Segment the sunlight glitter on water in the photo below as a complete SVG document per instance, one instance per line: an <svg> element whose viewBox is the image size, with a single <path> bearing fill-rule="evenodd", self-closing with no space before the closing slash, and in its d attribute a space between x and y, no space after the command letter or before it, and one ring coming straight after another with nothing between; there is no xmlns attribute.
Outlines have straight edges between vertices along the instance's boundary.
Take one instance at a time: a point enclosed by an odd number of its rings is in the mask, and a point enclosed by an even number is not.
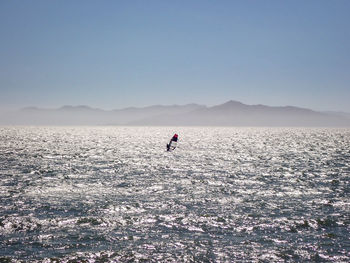
<svg viewBox="0 0 350 263"><path fill-rule="evenodd" d="M168 127L1 127L0 132L0 198L0 259L13 261L62 262L73 260L81 262L168 261L180 262L197 261L227 262L254 261L328 261L349 262L350 204L349 200L350 184L350 129L250 128ZM175 131L180 137L178 148L170 153L165 151L165 145Z"/></svg>

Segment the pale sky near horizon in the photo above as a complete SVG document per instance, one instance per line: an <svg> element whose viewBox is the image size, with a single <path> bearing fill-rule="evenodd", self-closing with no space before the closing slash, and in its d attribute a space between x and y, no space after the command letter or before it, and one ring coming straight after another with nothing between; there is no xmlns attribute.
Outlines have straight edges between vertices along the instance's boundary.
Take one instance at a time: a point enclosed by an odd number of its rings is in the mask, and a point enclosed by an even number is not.
<svg viewBox="0 0 350 263"><path fill-rule="evenodd" d="M79 1L53 0L13 1L1 0L0 8L0 109L11 109L29 106L48 107L52 108L64 105L86 105L106 109L162 104L166 105L193 103L209 105L220 104L232 99L249 104L262 104L274 106L291 105L319 110L350 111L350 1L344 0L327 1L323 0L290 0L286 1L270 0L226 1L222 0L174 1L158 0L140 1Z"/></svg>

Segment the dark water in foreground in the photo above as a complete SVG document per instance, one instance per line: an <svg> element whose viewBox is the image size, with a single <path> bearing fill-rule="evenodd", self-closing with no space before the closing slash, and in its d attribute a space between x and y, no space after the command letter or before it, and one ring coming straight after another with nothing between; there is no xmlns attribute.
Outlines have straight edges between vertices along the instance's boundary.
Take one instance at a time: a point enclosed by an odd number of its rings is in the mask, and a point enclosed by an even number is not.
<svg viewBox="0 0 350 263"><path fill-rule="evenodd" d="M0 132L0 262L141 262L146 261L165 262L350 262L350 129L205 128L83 127L1 127ZM165 152L165 145L175 131L180 135L179 147L172 153Z"/></svg>

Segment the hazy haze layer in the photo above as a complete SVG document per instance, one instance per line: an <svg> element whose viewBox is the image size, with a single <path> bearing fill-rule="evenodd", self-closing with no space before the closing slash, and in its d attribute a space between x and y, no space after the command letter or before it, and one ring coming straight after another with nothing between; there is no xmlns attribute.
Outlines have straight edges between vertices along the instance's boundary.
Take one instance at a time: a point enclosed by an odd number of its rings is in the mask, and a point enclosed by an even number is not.
<svg viewBox="0 0 350 263"><path fill-rule="evenodd" d="M306 127L311 126L337 126L350 127L350 120L349 116L343 113L330 112L326 113L313 111L313 110L289 106L283 107L274 107L262 105L249 105L236 101L229 101L223 104L211 107L196 104L165 106L158 105L141 108L130 108L108 111L99 109L95 109L85 106L65 106L58 109L41 109L33 107L27 108L0 116L0 124L7 125L120 125L165 126L169 125L202 126L302 126Z"/></svg>

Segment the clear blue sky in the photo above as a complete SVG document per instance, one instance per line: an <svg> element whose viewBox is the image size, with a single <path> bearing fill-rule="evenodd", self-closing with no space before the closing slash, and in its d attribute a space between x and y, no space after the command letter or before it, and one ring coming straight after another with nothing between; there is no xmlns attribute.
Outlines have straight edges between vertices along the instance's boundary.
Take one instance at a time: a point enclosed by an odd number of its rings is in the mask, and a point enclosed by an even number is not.
<svg viewBox="0 0 350 263"><path fill-rule="evenodd" d="M222 0L174 1L167 0L113 1L67 1L61 0L23 1L1 0L0 8L0 109L29 106L54 107L65 105L87 105L107 109L158 104L184 104L192 102L209 105L219 104L231 99L249 104L292 105L321 110L338 110L350 112L350 0L318 0L262 1L258 0L226 1Z"/></svg>

